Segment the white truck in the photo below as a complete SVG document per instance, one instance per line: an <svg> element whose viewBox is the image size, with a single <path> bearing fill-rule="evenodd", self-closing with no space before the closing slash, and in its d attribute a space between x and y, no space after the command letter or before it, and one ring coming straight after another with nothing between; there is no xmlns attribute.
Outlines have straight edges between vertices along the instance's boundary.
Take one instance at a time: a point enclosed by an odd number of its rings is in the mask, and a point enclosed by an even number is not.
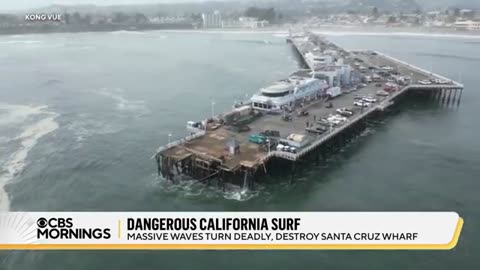
<svg viewBox="0 0 480 270"><path fill-rule="evenodd" d="M188 121L186 127L188 131L192 134L194 134L201 131L205 129L206 123L197 122L193 121Z"/></svg>
<svg viewBox="0 0 480 270"><path fill-rule="evenodd" d="M337 97L338 96L342 94L341 89L340 87L332 87L326 90L326 94L331 98Z"/></svg>

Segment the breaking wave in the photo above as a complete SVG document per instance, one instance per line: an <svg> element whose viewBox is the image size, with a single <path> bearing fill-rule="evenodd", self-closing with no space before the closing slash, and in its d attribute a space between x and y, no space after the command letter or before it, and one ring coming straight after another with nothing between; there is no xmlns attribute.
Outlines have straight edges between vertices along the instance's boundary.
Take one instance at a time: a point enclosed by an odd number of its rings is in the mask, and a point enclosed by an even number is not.
<svg viewBox="0 0 480 270"><path fill-rule="evenodd" d="M232 41L240 43L252 44L259 45L284 45L280 43L275 43L268 40L242 40L238 39L240 40L232 40Z"/></svg>
<svg viewBox="0 0 480 270"><path fill-rule="evenodd" d="M8 140L7 142L14 142L18 143L18 148L6 158L6 160L0 169L0 211L9 211L9 202L8 195L4 188L9 182L22 172L27 164L27 158L29 153L35 146L40 138L58 129L59 125L55 120L57 118L57 114L52 112L46 111L47 106L34 107L19 105L0 105L0 109L7 111L6 117L2 117L2 121L1 125L8 125L29 122L31 122L22 128L22 133L14 138ZM29 121L36 115L42 115L42 118Z"/></svg>
<svg viewBox="0 0 480 270"><path fill-rule="evenodd" d="M453 33L454 34L438 33L432 33L410 32L377 32L345 31L341 30L337 31L333 31L313 30L314 33L319 34L330 36L401 36L420 37L424 37L447 38L453 38L476 39L480 39L480 35L457 34Z"/></svg>
<svg viewBox="0 0 480 270"><path fill-rule="evenodd" d="M144 35L147 33L140 31L134 31L124 30L120 30L118 31L112 31L111 34L116 35L126 34L137 35Z"/></svg>
<svg viewBox="0 0 480 270"><path fill-rule="evenodd" d="M228 200L241 201L239 202L247 201L256 197L260 194L260 191L258 190L253 191L246 188L241 187L233 185L226 185L226 189L222 193L222 197Z"/></svg>
<svg viewBox="0 0 480 270"><path fill-rule="evenodd" d="M402 36L425 37L452 38L475 39L480 39L480 35L470 34L442 33L413 32L404 31L392 32L391 29L385 29L385 31L370 32L359 29L358 31L353 30L347 31L348 28L343 28L339 27L338 29L330 28L332 30L316 29L310 29L312 32L329 36ZM269 34L275 37L288 37L288 29L282 30L273 30L263 29L261 30L161 30L161 32L168 33L181 33L226 34Z"/></svg>
<svg viewBox="0 0 480 270"><path fill-rule="evenodd" d="M175 196L181 196L185 198L196 198L217 200L222 198L227 200L240 202L247 201L259 196L262 192L262 188L256 186L256 190L252 191L242 187L227 183L225 185L225 189L218 187L216 183L212 183L210 186L197 180L187 179L179 179L176 184L164 179L156 178L160 180L154 184L159 186L162 192L169 194L175 194Z"/></svg>
<svg viewBox="0 0 480 270"><path fill-rule="evenodd" d="M289 34L287 33L278 33L271 35L275 37L285 38L289 36Z"/></svg>
<svg viewBox="0 0 480 270"><path fill-rule="evenodd" d="M21 44L26 45L39 44L43 44L43 41L37 40L8 40L6 41L0 41L0 44Z"/></svg>
<svg viewBox="0 0 480 270"><path fill-rule="evenodd" d="M103 88L98 92L102 95L110 98L116 101L116 107L118 110L127 111L136 111L144 113L148 112L147 111L147 107L146 109L145 101L141 100L130 100L124 97L123 93L124 93L123 89L118 88L114 89Z"/></svg>
<svg viewBox="0 0 480 270"><path fill-rule="evenodd" d="M28 118L34 115L45 113L45 109L49 108L46 106L36 106L36 107L20 105L0 104L0 112L5 110L5 112L0 119L0 126L15 124L24 122Z"/></svg>
<svg viewBox="0 0 480 270"><path fill-rule="evenodd" d="M64 46L63 47L67 49L76 51L77 50L86 50L88 51L97 50L97 46L91 45L72 44L71 44L66 43L62 45Z"/></svg>

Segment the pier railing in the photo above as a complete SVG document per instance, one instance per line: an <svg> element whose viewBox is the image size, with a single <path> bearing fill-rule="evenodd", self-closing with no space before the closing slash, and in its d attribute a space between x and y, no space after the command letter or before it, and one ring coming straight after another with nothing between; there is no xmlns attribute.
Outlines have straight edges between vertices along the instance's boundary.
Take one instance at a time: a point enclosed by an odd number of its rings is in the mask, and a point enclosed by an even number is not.
<svg viewBox="0 0 480 270"><path fill-rule="evenodd" d="M313 70L313 67L309 60L308 58L307 60L305 53L307 52L303 52L301 49L301 46L297 44L296 40L293 38L291 39L290 39L292 44L298 52L302 58L304 63L307 65L310 70Z"/></svg>
<svg viewBox="0 0 480 270"><path fill-rule="evenodd" d="M436 89L445 87L448 88L448 85L443 86L435 85L421 85L413 84L404 87L398 91L394 93L374 106L369 108L363 112L351 118L345 123L342 126L330 129L326 134L298 152L297 153L293 153L281 151L272 151L266 155L265 160L267 160L272 157L276 157L294 161L298 160L299 158L316 148L322 144L351 126L365 117L375 111L382 111L386 108L393 104L393 100L398 96L402 94L411 89ZM452 88L459 88L463 85L459 84L449 86Z"/></svg>
<svg viewBox="0 0 480 270"><path fill-rule="evenodd" d="M463 84L440 75L424 69L413 65L403 61L377 51L373 51L377 54L392 61L397 63L408 67L409 68L414 70L427 76L433 76L446 81L451 81L456 87L457 88L464 88ZM431 88L430 85L415 85L415 88L422 88L426 89ZM448 84L444 86L448 87ZM437 87L435 88L438 88L438 84Z"/></svg>
<svg viewBox="0 0 480 270"><path fill-rule="evenodd" d="M169 143L165 145L158 148L156 153L154 156L159 153L161 152L177 146L192 140L196 139L205 135L206 134L206 130L202 130L194 134L187 136L183 138Z"/></svg>

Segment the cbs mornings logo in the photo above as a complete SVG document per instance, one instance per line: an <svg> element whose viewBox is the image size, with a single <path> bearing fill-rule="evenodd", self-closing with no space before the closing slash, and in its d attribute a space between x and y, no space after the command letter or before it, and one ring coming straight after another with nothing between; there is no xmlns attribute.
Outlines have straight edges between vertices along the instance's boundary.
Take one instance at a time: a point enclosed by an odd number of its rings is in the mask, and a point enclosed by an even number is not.
<svg viewBox="0 0 480 270"><path fill-rule="evenodd" d="M111 239L111 228L78 228L74 227L73 218L48 218L41 217L36 221L37 227L37 238L40 239Z"/></svg>

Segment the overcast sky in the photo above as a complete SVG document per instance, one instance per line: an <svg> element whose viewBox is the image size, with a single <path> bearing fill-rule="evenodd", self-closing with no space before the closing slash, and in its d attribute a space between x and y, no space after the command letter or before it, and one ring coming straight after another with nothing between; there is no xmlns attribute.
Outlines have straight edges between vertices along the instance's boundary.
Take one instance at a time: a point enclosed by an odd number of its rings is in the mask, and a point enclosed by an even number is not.
<svg viewBox="0 0 480 270"><path fill-rule="evenodd" d="M152 3L156 3L177 2L175 3L184 2L201 2L205 0L0 0L0 10L19 10L33 8L48 6L54 4L62 4L66 5L85 4L108 5L120 5L133 4Z"/></svg>

